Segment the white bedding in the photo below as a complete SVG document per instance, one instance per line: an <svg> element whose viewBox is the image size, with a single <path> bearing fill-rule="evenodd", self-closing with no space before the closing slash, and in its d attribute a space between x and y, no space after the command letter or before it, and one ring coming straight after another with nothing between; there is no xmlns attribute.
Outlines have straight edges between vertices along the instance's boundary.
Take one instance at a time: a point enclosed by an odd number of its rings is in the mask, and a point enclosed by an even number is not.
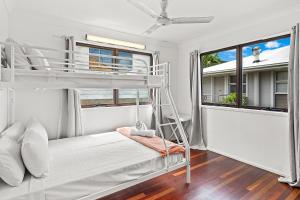
<svg viewBox="0 0 300 200"><path fill-rule="evenodd" d="M152 173L165 167L165 158L162 158L157 152L142 145L116 132L100 134L49 141L50 161L49 177L42 179L37 179L27 175L23 183L18 187L9 187L0 181L0 195L1 199L51 199L59 200L62 199L76 199L87 196L132 180L136 180L142 176ZM179 154L177 155L172 155L170 159L173 165L183 160L183 155Z"/></svg>

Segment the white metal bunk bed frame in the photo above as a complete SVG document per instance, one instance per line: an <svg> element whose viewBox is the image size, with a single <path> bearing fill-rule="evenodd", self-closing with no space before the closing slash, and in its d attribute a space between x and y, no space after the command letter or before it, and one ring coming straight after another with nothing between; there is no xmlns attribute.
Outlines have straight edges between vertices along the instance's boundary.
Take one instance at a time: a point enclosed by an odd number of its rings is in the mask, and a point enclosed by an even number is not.
<svg viewBox="0 0 300 200"><path fill-rule="evenodd" d="M8 99L9 103L8 108L8 126L14 122L15 102L15 88L32 88L55 89L90 88L97 88L97 81L90 84L68 84L68 80L73 79L95 79L101 81L109 81L113 80L120 81L129 81L128 85L112 85L108 84L100 86L107 88L147 88L152 90L156 98L152 100L153 111L155 116L156 127L164 143L167 152L166 163L166 168L147 175L133 181L127 182L104 191L102 191L80 198L85 200L103 197L129 187L186 166L186 183L191 183L190 168L190 147L185 132L181 123L179 117L170 89L170 63L166 63L149 66L144 60L122 57L87 53L34 46L26 46L26 48L37 49L41 51L47 51L72 55L71 58L58 58L42 56L28 55L17 55L20 56L25 56L26 59L34 58L47 59L56 62L50 63L50 66L29 66L39 68L39 70L15 69L23 66L15 63L15 59L16 55L15 48L24 47L16 44L0 42L0 46L5 46L9 45L11 49L10 51L11 63L6 69L2 65L0 72L0 89L4 88L8 89ZM169 166L169 152L165 142L165 139L162 127L176 124L178 128L178 133L180 137L176 136L177 143L185 147L185 159L181 162L175 165ZM91 62L85 63L74 58L76 54L83 56L95 56L119 60L137 61L143 64L143 66L133 66L137 69L137 73L132 69L133 65L127 65L115 63L104 63L96 62L97 66L93 66L93 68L107 69L112 70L108 72L98 71L91 71L90 66ZM161 110L163 106L169 106L175 117L175 122L162 124L160 117ZM37 77L47 79L46 83L38 81L32 84L17 80L17 76L29 76L33 78ZM169 104L163 104L160 99L163 90ZM55 84L57 78L67 79L65 83ZM145 84L136 86L134 85L135 81L141 81ZM6 71L6 75L9 74L9 77L3 78L3 71ZM142 75L142 77L135 79L135 75ZM155 81L160 80L158 85ZM80 73L86 71L89 73ZM82 66L86 66L85 70ZM133 82L129 82L132 78ZM180 142L178 138L182 138ZM24 66L29 65L24 63ZM39 72L44 71L43 74Z"/></svg>

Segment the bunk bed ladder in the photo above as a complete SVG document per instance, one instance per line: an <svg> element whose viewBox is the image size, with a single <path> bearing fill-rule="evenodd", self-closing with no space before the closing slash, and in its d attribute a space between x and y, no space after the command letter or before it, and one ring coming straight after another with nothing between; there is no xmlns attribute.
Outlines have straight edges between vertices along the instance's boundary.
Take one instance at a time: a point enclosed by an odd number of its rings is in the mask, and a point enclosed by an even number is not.
<svg viewBox="0 0 300 200"><path fill-rule="evenodd" d="M152 99L153 105L153 111L155 119L156 125L156 129L159 133L165 143L165 139L166 137L164 131L163 133L163 128L167 127L174 128L173 126L177 127L177 131L174 135L177 141L177 143L184 146L186 150L185 149L186 169L186 183L190 183L191 182L190 171L190 149L188 141L185 132L181 123L179 119L179 117L174 100L171 94L169 78L170 64L169 66L169 62L165 67L166 67L166 72L165 76L166 78L164 87L160 88L156 88L152 89L154 90L153 94L155 94L156 98ZM162 122L165 121L161 118L164 116L165 107L172 116L174 116L174 122L168 123ZM169 153L168 148L165 144L165 146L167 150L168 162L169 160ZM177 136L177 132L178 133L182 141L181 143L178 136ZM164 102L161 101L164 100ZM169 165L166 166L169 167Z"/></svg>

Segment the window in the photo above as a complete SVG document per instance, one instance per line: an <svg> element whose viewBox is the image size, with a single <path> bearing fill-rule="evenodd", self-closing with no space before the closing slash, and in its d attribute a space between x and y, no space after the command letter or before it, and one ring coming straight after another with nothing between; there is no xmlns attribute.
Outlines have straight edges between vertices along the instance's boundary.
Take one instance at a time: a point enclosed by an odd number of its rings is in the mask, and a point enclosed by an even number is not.
<svg viewBox="0 0 300 200"><path fill-rule="evenodd" d="M114 94L113 90L107 89L81 89L80 92L81 105L84 107L93 107L101 105L103 106L107 105L111 105L114 104Z"/></svg>
<svg viewBox="0 0 300 200"><path fill-rule="evenodd" d="M237 92L236 87L236 76L230 76L229 81L230 79L229 86L229 93L235 93ZM247 79L245 73L243 76L243 95L245 95L247 91Z"/></svg>
<svg viewBox="0 0 300 200"><path fill-rule="evenodd" d="M246 108L272 110L287 111L287 88L288 80L287 71L289 55L290 36L286 35L239 45L223 50L218 50L201 54L202 74L202 92L203 104L223 105Z"/></svg>
<svg viewBox="0 0 300 200"><path fill-rule="evenodd" d="M139 89L138 91L135 89L120 89L118 95L118 103L121 104L136 104L137 92L139 92L139 104L147 104L150 100L149 101L149 96L148 89Z"/></svg>
<svg viewBox="0 0 300 200"><path fill-rule="evenodd" d="M287 108L287 98L288 80L288 72L286 71L282 71L280 72L276 72L275 79L275 107L280 108Z"/></svg>
<svg viewBox="0 0 300 200"><path fill-rule="evenodd" d="M140 68L141 62L129 60L125 58L130 58L142 60L151 66L152 60L152 55L145 53L130 51L119 49L109 48L96 46L83 43L77 43L78 51L93 54L86 57L81 57L77 59L88 60L90 69L100 71L114 71L112 63L117 63L121 69L118 71L127 71L128 69L133 72L145 72L144 69ZM82 107L109 106L114 106L131 105L136 104L137 90L135 89L81 89L80 92L81 103ZM140 104L148 104L150 101L148 89L139 89ZM96 55L118 56L126 59L118 59L107 57L101 57ZM100 68L105 66L110 68Z"/></svg>

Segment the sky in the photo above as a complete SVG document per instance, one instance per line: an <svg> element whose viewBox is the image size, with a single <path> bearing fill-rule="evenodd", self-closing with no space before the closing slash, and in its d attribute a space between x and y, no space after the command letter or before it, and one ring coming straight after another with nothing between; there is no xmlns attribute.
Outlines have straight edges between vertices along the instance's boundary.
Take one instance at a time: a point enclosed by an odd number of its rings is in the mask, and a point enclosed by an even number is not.
<svg viewBox="0 0 300 200"><path fill-rule="evenodd" d="M252 48L256 46L259 46L262 52L266 50L271 50L287 46L291 45L290 44L290 37L286 37L288 38L284 38L267 42L251 45L243 47L243 55L244 57L251 56L252 54ZM226 62L235 60L236 58L236 50L234 49L235 50L230 50L219 52L218 54L221 59Z"/></svg>

